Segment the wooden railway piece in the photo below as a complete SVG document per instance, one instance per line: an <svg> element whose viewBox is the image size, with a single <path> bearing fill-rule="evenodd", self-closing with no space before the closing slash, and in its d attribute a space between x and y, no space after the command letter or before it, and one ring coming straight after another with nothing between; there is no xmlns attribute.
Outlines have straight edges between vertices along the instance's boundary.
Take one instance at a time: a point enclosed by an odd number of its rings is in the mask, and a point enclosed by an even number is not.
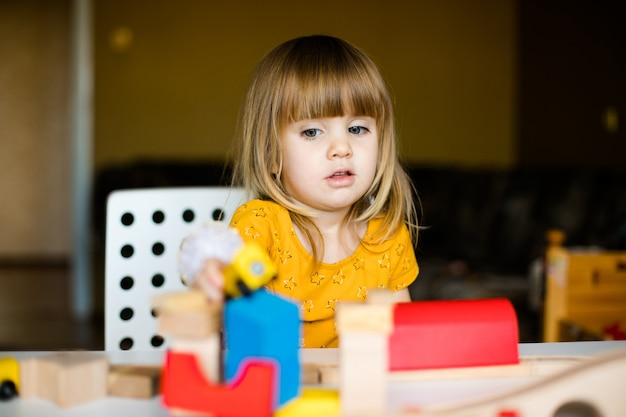
<svg viewBox="0 0 626 417"><path fill-rule="evenodd" d="M622 417L626 415L626 397L623 390L626 385L626 350L622 349L593 357L567 369L542 378L537 382L524 385L493 397L449 405L440 405L418 410L411 410L394 414L388 414L384 417L510 417L552 417L568 410L596 417Z"/></svg>
<svg viewBox="0 0 626 417"><path fill-rule="evenodd" d="M408 371L389 371L384 379L388 382L400 382L446 380L471 379L501 378L537 376L543 377L554 374L576 366L591 358L587 356L536 356L522 357L519 364L511 365L502 365L438 369L431 369ZM304 365L303 384L310 386L318 385L327 386L339 386L339 364L318 364L310 363Z"/></svg>
<svg viewBox="0 0 626 417"><path fill-rule="evenodd" d="M388 372L385 383L463 379L489 379L537 377L535 382L525 382L517 387L498 394L460 402L425 406L418 409L413 407L398 411L386 410L369 416L380 417L553 417L557 415L567 415L603 417L622 417L626 415L626 397L623 390L626 385L626 348L594 356L537 356L521 358L519 365L466 368L455 368L435 370L401 371ZM334 375L326 380L321 376L320 382L322 386L339 386L337 365L321 364L318 371L319 375ZM340 413L318 417L346 417ZM570 410L570 414L556 414Z"/></svg>

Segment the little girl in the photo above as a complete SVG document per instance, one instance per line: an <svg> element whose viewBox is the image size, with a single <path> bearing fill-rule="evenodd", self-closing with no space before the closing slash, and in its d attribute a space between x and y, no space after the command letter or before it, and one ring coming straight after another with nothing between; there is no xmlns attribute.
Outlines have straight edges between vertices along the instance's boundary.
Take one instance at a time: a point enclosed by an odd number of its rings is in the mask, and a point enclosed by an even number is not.
<svg viewBox="0 0 626 417"><path fill-rule="evenodd" d="M388 288L395 292L398 301L409 301L408 285L417 278L418 268L414 252L418 229L412 184L398 161L391 99L380 73L374 63L361 51L345 41L329 36L309 36L295 39L279 45L262 59L252 79L241 114L238 156L235 167L235 183L244 185L255 199L241 206L232 217L231 226L239 230L243 240L254 240L264 247L278 268L278 276L266 286L271 291L302 302L303 347L338 347L338 337L335 327L335 305L341 301L363 301L371 288ZM222 270L224 262L209 258L195 278L196 285L203 289L209 298L218 298L224 281Z"/></svg>

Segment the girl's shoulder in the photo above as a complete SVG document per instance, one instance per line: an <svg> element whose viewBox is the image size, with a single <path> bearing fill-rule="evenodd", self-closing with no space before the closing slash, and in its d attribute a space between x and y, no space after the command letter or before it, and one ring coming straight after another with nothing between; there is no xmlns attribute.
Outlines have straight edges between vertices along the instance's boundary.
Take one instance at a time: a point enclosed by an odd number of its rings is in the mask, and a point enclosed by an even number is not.
<svg viewBox="0 0 626 417"><path fill-rule="evenodd" d="M282 221L289 217L288 211L280 205L272 201L254 199L242 204L235 212L232 217L231 224L235 225L240 221L244 219L257 219L260 221Z"/></svg>
<svg viewBox="0 0 626 417"><path fill-rule="evenodd" d="M387 238L383 241L380 240L387 234L386 231L382 230L383 224L383 218L375 218L369 221L367 230L362 242L368 249L374 252L380 252L388 250L393 246L399 243L411 242L410 234L406 225L404 224L395 231L388 234Z"/></svg>
<svg viewBox="0 0 626 417"><path fill-rule="evenodd" d="M267 247L271 247L275 239L285 236L292 236L292 223L288 211L283 207L273 202L269 201L254 199L242 205L236 210L231 219L230 226L237 229L245 240L253 239Z"/></svg>

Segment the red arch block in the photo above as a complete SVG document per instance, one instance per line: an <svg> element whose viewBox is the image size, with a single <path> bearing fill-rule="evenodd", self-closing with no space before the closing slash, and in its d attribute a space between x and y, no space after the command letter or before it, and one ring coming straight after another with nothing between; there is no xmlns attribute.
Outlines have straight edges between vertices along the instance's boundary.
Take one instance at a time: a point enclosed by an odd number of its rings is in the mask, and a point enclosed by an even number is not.
<svg viewBox="0 0 626 417"><path fill-rule="evenodd" d="M173 352L169 351L167 355L163 373L161 389L164 403L167 407L206 413L216 417L270 417L273 412L273 400L276 387L274 387L275 364L264 361L250 361L243 365L240 377L228 384L220 384L209 381L199 368L196 357L192 354Z"/></svg>

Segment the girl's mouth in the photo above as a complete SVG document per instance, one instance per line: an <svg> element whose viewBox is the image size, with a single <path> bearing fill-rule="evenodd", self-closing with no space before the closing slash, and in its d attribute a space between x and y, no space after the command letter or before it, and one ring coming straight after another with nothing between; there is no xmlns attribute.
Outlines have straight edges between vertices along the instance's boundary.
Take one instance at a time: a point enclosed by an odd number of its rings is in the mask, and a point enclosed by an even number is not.
<svg viewBox="0 0 626 417"><path fill-rule="evenodd" d="M354 175L349 171L338 171L334 173L328 178L334 179L335 178L341 178Z"/></svg>
<svg viewBox="0 0 626 417"><path fill-rule="evenodd" d="M353 185L355 180L355 176L354 173L348 170L344 170L340 171L337 171L327 178L328 183L334 188L338 188L347 187Z"/></svg>

